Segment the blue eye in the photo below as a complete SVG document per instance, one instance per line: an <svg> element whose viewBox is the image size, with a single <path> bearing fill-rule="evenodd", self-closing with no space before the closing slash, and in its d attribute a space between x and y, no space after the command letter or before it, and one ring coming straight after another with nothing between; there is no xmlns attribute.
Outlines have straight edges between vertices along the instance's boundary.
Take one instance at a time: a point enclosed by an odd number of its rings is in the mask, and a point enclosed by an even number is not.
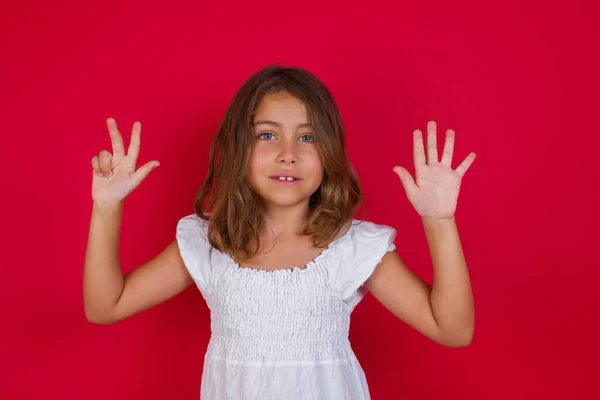
<svg viewBox="0 0 600 400"><path fill-rule="evenodd" d="M308 141L304 140L301 140L308 143L312 143L314 142L314 138L312 135L308 134L304 135L303 134L302 138L307 137L310 139ZM270 132L264 132L260 134L257 136L260 140L264 135L269 135L274 136L274 134ZM272 140L270 139L263 139L266 140Z"/></svg>
<svg viewBox="0 0 600 400"><path fill-rule="evenodd" d="M269 132L266 132L262 133L258 136L259 138L264 135L273 135L273 134Z"/></svg>

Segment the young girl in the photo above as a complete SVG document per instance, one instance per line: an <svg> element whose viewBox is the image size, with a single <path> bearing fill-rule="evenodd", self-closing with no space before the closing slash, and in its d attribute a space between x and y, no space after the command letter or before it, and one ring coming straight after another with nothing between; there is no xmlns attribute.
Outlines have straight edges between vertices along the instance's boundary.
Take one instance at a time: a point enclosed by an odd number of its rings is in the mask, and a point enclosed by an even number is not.
<svg viewBox="0 0 600 400"><path fill-rule="evenodd" d="M84 301L87 320L101 324L114 323L163 302L195 283L210 308L212 334L206 354L200 392L202 400L237 399L331 399L362 400L370 398L365 375L348 341L350 314L368 291L401 320L433 340L449 348L469 345L475 328L472 293L454 217L461 179L475 158L472 152L455 171L451 169L454 132L448 129L442 159L438 161L435 122L428 123L426 156L421 131L414 131L415 182L405 168L394 167L412 205L422 218L434 268L433 288L412 273L394 250L395 228L353 218L361 201L360 183L346 155L342 120L331 93L314 75L302 69L271 66L256 73L238 90L219 128L211 148L208 175L197 196L194 213L179 220L174 240L157 257L123 277L118 257L118 241L124 200L159 163L154 160L136 169L140 146L140 122L134 123L127 153L114 119L107 120L114 153L103 151L92 159L93 172L92 185L93 208L84 272Z"/></svg>

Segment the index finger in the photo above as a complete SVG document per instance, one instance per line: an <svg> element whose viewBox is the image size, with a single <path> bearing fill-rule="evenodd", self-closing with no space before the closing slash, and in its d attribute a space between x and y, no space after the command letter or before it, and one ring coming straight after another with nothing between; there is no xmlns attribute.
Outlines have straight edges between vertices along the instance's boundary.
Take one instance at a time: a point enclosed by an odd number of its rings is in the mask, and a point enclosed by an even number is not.
<svg viewBox="0 0 600 400"><path fill-rule="evenodd" d="M125 150L124 149L124 145L122 137L117 127L116 122L113 118L108 118L106 122L107 122L107 126L110 134L112 145L113 151L113 155L120 154L124 155Z"/></svg>

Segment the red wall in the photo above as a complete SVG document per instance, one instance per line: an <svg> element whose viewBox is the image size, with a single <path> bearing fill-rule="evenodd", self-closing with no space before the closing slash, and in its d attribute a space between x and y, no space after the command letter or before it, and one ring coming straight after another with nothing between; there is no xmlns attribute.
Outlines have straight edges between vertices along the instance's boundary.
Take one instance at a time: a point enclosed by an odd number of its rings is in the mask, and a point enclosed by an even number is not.
<svg viewBox="0 0 600 400"><path fill-rule="evenodd" d="M151 310L112 326L93 325L85 320L82 298L82 271L91 207L91 156L111 147L104 120L114 116L128 141L132 123L139 119L143 124L140 164L157 158L162 164L126 202L120 254L125 273L153 257L174 237L177 219L192 212L193 197L205 177L210 142L229 101L246 78L270 62L310 69L329 86L337 100L347 128L348 151L364 185L368 220L397 227L397 251L416 273L431 283L432 270L423 229L392 168L400 164L412 171L412 130L425 129L427 120L437 120L440 145L446 128L457 132L453 168L473 150L478 157L464 178L456 217L473 284L476 307L476 333L470 347L450 350L430 341L394 317L369 295L352 314L351 341L366 373L374 399L598 399L598 339L598 181L598 75L597 24L592 2L505 1L501 3L429 1L422 5L372 2L357 8L345 2L221 2L221 6L203 6L196 2L131 2L111 1L11 2L0 8L0 72L2 256L0 353L0 398L125 399L198 399L203 357L210 334L208 309L195 287Z"/></svg>

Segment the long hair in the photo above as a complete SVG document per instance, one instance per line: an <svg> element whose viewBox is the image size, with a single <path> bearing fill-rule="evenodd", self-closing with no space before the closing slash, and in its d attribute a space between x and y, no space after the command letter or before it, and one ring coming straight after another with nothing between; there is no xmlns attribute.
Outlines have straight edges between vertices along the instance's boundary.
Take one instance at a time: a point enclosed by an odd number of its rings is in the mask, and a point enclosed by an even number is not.
<svg viewBox="0 0 600 400"><path fill-rule="evenodd" d="M309 121L312 126L324 169L323 179L320 186L309 198L310 215L303 234L312 236L314 246L321 248L340 236L352 222L355 213L362 203L362 195L359 179L347 156L344 138L344 129L338 108L331 93L323 83L311 73L301 68L285 68L279 65L271 65L254 74L238 90L228 108L211 145L207 176L195 199L195 212L201 218L208 221L208 236L210 244L221 252L225 252L242 261L249 261L260 249L259 229L261 218L261 200L250 184L248 178L249 164L255 140L253 118L262 100L267 94L288 93L296 97L306 105Z"/></svg>

